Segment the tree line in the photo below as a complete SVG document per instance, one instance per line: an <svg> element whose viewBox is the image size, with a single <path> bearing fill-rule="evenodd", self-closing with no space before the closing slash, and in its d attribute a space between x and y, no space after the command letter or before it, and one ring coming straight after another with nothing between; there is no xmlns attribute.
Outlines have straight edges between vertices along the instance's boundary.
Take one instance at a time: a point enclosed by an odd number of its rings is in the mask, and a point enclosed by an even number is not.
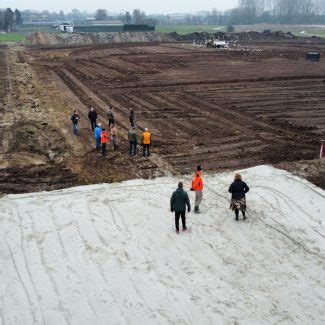
<svg viewBox="0 0 325 325"><path fill-rule="evenodd" d="M140 10L141 9L134 9L132 13L128 12L127 10L124 14L120 14L117 18L123 22L125 24L141 24L156 25L157 21L155 18L151 18L147 16L145 12ZM98 21L103 21L108 20L109 17L106 10L104 9L98 9L95 14L95 19Z"/></svg>
<svg viewBox="0 0 325 325"><path fill-rule="evenodd" d="M248 25L260 23L279 24L325 24L325 0L239 0L236 8L222 12L215 9L208 12L204 15L189 15L183 18L179 23L192 24L203 24L205 23L221 25Z"/></svg>
<svg viewBox="0 0 325 325"><path fill-rule="evenodd" d="M10 31L14 30L16 26L20 26L23 22L21 14L19 10L17 9L16 8L13 12L11 8L8 8L4 10L0 9L0 30L9 31Z"/></svg>
<svg viewBox="0 0 325 325"><path fill-rule="evenodd" d="M237 8L233 9L230 16L231 23L240 24L269 23L284 23L288 24L311 23L324 23L325 0L239 0L239 4Z"/></svg>
<svg viewBox="0 0 325 325"><path fill-rule="evenodd" d="M146 24L151 25L172 23L173 24L205 24L228 25L249 25L259 23L264 23L275 24L279 23L292 24L325 24L325 0L238 0L238 4L236 8L228 10L224 12L214 9L210 11L204 10L200 13L195 14L175 15L148 15L139 9L135 9L131 12L127 11L123 13L114 15L108 13L106 9L98 9L95 13L91 13L74 9L66 14L62 10L58 12L51 12L47 10L40 11L25 10L20 12L17 8L14 12L9 8L2 10L0 8L0 30L8 31L13 30L23 22L30 22L31 17L39 15L46 17L47 21L54 22L68 20L75 21L85 21L90 18L100 21L115 20L119 20L126 24Z"/></svg>

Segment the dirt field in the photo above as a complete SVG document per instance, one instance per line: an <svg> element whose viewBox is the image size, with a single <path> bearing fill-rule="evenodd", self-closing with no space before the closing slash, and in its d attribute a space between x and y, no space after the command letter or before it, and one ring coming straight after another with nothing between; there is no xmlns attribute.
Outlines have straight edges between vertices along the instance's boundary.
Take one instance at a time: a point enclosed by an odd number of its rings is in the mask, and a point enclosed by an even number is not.
<svg viewBox="0 0 325 325"><path fill-rule="evenodd" d="M33 94L39 98L31 106L39 107L39 114L47 113L39 119L47 119L45 129L35 133L46 133L50 124L53 129L52 133L60 138L53 143L49 140L40 154L47 155L46 148L54 148L58 163L71 171L69 184L92 183L121 180L137 177L151 177L171 173L190 173L197 164L202 164L207 171L235 169L263 164L278 164L317 159L320 145L319 140L325 136L325 64L323 59L319 63L305 61L305 53L312 45L284 42L242 45L231 51L219 51L194 47L189 43L135 44L124 44L58 48L20 49L16 55L21 64L31 70L34 87ZM94 152L92 136L87 119L89 106L94 106L100 115L102 122L106 123L106 111L108 104L114 107L121 140L121 151L117 153L110 152L106 159ZM139 132L148 126L153 135L152 156L150 160L132 159L127 156L128 111L131 106L136 110ZM75 107L81 112L81 136L73 138L69 115ZM325 45L315 45L311 48L325 54ZM325 186L324 174L319 172L318 185ZM36 151L33 136L34 149L23 147L23 151Z"/></svg>

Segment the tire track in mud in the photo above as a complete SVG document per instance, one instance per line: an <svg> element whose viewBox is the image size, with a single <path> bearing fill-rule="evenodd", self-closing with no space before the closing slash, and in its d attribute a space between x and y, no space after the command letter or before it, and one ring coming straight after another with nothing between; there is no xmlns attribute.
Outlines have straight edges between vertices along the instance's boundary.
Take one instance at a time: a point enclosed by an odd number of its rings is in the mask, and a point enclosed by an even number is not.
<svg viewBox="0 0 325 325"><path fill-rule="evenodd" d="M258 152L258 150L262 150L267 146L259 140L251 141L248 139L244 140L248 132L242 136L242 140L236 143L217 147L212 146L209 142L204 144L204 149L196 149L192 153L188 151L181 153L168 156L165 156L165 159L171 158L176 166L179 162L179 157L183 157L185 160L192 156L194 157L189 159L191 160L197 161L197 155L200 155L200 159L205 161L206 165L210 161L222 159L224 161L238 157L242 151L245 143L248 148L245 152L247 154L251 150ZM232 129L237 126L231 121L225 120L217 115L212 116L210 112L204 113L202 106L195 106L189 102L183 100L183 104L191 108L191 111L194 111L204 116L206 120L211 122L212 125L215 123L220 125L221 131L225 134L221 139L227 138L228 129L226 129L226 121L232 131ZM167 99L158 93L148 94L149 98L157 101L157 104L175 108L178 106L176 100L171 95ZM215 136L215 128L211 127L210 130L204 127L205 123L197 128L199 133L202 129L206 133L210 132L212 134L208 138ZM188 139L194 134L190 122L188 122L188 128L184 130L188 132ZM229 154L225 156L226 151L230 151ZM242 129L242 126L238 126L237 129ZM202 153L205 153L202 158ZM208 121L207 125L209 125ZM251 138L250 134L248 134Z"/></svg>
<svg viewBox="0 0 325 325"><path fill-rule="evenodd" d="M75 77L67 70L62 70L59 74L69 86L72 85L73 93L79 93L81 98L83 98L86 96L91 99L92 102L95 102L95 106L100 108L104 111L107 106L106 103L89 89L80 81ZM154 160L152 156L148 158L148 159L155 163L160 171L165 172L171 172L173 169L171 165L166 162L164 162L162 158ZM118 121L120 126L127 130L129 129L128 124L129 124L126 117L115 111L115 116ZM117 107L117 112L121 106L119 104L113 107ZM127 134L123 134L122 137L127 140ZM90 103L89 107L93 106ZM112 100L110 103L112 104Z"/></svg>
<svg viewBox="0 0 325 325"><path fill-rule="evenodd" d="M276 82L296 80L306 80L304 81L311 80L311 81L318 80L325 80L325 75L302 75L300 76L290 76L272 77L266 78L262 77L249 79L237 79L213 80L190 81L186 81L167 83L145 84L136 84L122 85L115 88L115 89L120 90L144 89L151 90L174 88L197 86L206 86L222 84L230 84L251 83L272 82Z"/></svg>
<svg viewBox="0 0 325 325"><path fill-rule="evenodd" d="M5 148L5 141L4 132L5 134L4 117L5 112L4 105L4 99L6 92L6 79L7 75L6 60L5 47L0 46L0 160L2 157L3 152L4 154Z"/></svg>
<svg viewBox="0 0 325 325"><path fill-rule="evenodd" d="M161 142L169 146L171 142L182 146L186 145L190 145L190 138L188 135L190 130L191 130L189 125L186 127L189 122L185 120L180 120L172 116L172 117L165 119L160 117L154 118L152 123L146 123L150 125L150 129L155 136L158 137ZM148 94L142 94L141 98L134 95L129 95L126 97L130 98L130 102L134 104L138 109L145 106L150 109L151 114L155 112L157 109L161 109L161 103L156 102L156 106L153 102L153 98L147 97ZM144 124L141 118L138 120ZM192 130L195 130L195 127L192 127ZM140 116L141 116L141 111L139 112ZM179 131L182 134L178 134ZM171 136L172 133L175 136ZM175 134L177 131L177 135Z"/></svg>
<svg viewBox="0 0 325 325"><path fill-rule="evenodd" d="M3 160L4 154L8 152L10 145L12 134L11 128L14 123L14 114L13 112L15 107L12 102L11 96L13 93L13 86L11 74L11 69L8 51L9 51L7 46L0 45L0 168L7 167L7 161Z"/></svg>
<svg viewBox="0 0 325 325"><path fill-rule="evenodd" d="M225 52L193 49L190 44L138 44L93 45L75 48L49 49L43 53L38 50L34 51L43 69L48 65L55 70L66 85L86 107L96 106L105 119L108 104L113 106L121 129L121 140L127 145L126 131L129 129L128 110L131 106L136 108L138 128L150 127L154 138L153 151L156 156L149 162L157 160L158 169L179 170L188 170L198 160L206 161L206 165L212 170L252 166L258 163L274 163L303 159L311 159L316 149L316 134L308 127L317 124L323 130L325 123L321 108L324 101L322 90L325 78L325 66L306 63L304 57L300 57L304 50L297 46L278 49L275 44L264 45L261 54L242 51ZM308 104L308 112L304 113L304 108ZM173 152L177 153L176 158L172 159ZM307 120L308 126L303 127Z"/></svg>

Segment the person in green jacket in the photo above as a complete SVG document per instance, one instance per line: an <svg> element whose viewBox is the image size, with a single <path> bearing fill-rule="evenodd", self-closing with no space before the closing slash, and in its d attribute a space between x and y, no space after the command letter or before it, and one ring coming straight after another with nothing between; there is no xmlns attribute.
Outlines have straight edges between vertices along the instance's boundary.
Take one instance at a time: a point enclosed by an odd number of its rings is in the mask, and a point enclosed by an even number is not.
<svg viewBox="0 0 325 325"><path fill-rule="evenodd" d="M171 212L175 212L175 221L176 233L179 233L179 220L181 216L182 222L183 231L187 231L186 222L186 206L187 208L187 212L190 213L191 209L191 207L189 197L186 191L184 191L182 182L178 182L178 189L173 193L171 198L170 203Z"/></svg>

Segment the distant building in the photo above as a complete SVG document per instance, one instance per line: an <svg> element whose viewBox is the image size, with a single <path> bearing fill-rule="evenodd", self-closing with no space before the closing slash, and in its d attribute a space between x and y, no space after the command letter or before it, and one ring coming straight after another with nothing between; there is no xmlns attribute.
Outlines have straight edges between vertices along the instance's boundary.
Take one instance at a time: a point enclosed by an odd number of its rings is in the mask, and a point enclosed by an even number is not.
<svg viewBox="0 0 325 325"><path fill-rule="evenodd" d="M96 25L96 26L100 25L109 26L122 26L124 25L122 21L120 20L110 20L108 21L93 21L92 25Z"/></svg>
<svg viewBox="0 0 325 325"><path fill-rule="evenodd" d="M188 14L172 14L168 15L168 16L170 23L180 23L184 21L188 16Z"/></svg>
<svg viewBox="0 0 325 325"><path fill-rule="evenodd" d="M140 32L155 31L155 26L143 25L124 25L124 24L117 21L113 23L108 24L108 22L99 22L95 24L83 25L75 24L74 27L74 32L82 32L86 33L93 32Z"/></svg>
<svg viewBox="0 0 325 325"><path fill-rule="evenodd" d="M64 22L60 23L54 26L57 30L61 32L72 33L74 32L74 27L73 23L69 22Z"/></svg>
<svg viewBox="0 0 325 325"><path fill-rule="evenodd" d="M33 23L43 22L47 22L48 20L48 16L43 14L34 14L29 17L29 21Z"/></svg>

